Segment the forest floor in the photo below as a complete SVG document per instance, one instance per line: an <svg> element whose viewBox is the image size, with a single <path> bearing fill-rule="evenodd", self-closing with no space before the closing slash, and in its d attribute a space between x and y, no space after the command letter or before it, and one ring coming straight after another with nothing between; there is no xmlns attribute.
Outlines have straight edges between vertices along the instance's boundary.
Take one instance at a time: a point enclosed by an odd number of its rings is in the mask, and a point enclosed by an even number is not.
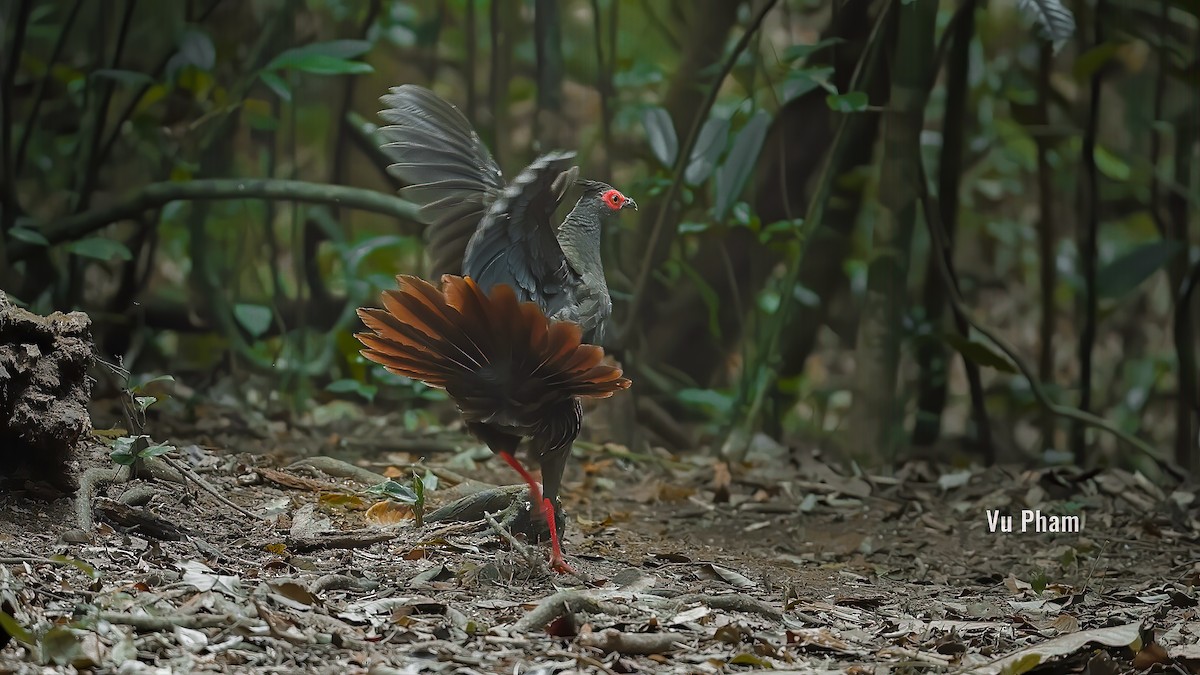
<svg viewBox="0 0 1200 675"><path fill-rule="evenodd" d="M0 614L0 673L43 673L46 666L103 672L588 673L727 673L768 668L794 673L999 672L1200 672L1200 517L1194 491L1163 487L1121 470L954 470L914 462L887 476L851 475L815 454L760 443L746 465L733 472L708 456L635 455L620 447L582 444L568 472L563 501L569 518L564 549L581 578L548 574L542 549L515 550L488 524L415 523L411 508L366 490L380 475L405 480L416 466L426 476L428 506L444 504L470 486L515 482L510 470L467 439L403 435L401 419L372 415L369 423L349 405L290 425L229 406L200 410L187 421L155 420L150 430L175 444L177 457L252 518L188 483L135 480L98 491L97 523L89 540L76 542L74 501L25 488L0 492L0 606L14 621ZM1020 533L1023 508L1049 516L1080 516L1080 532ZM337 476L339 462L299 461L333 454L365 468L358 480ZM1012 534L989 531L988 510L1016 516ZM111 466L107 447L96 441L81 466ZM122 496L136 487L149 502L123 510Z"/></svg>

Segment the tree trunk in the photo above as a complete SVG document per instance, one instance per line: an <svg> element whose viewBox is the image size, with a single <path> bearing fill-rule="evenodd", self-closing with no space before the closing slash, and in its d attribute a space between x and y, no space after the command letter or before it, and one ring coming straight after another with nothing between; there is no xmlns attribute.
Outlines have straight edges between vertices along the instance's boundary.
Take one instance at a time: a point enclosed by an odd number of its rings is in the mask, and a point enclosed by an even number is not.
<svg viewBox="0 0 1200 675"><path fill-rule="evenodd" d="M934 49L933 40L937 7L937 0L916 0L906 5L903 0L894 0L893 10L898 29L889 102L884 117L884 146L879 189L881 210L875 224L871 265L868 269L868 286L858 332L854 403L851 411L850 446L852 454L861 455L879 448L884 456L894 458L898 440L896 426L900 419L896 390L901 328L901 308L907 305L904 300L909 261L909 251L918 195L914 167L920 151L920 135Z"/></svg>

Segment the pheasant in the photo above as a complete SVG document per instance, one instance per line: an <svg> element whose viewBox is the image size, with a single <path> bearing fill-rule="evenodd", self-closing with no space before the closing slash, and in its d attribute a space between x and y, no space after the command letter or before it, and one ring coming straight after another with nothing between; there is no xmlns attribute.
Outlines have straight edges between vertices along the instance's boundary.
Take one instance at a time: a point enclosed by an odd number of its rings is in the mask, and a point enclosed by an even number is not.
<svg viewBox="0 0 1200 675"><path fill-rule="evenodd" d="M631 385L619 367L604 364L600 343L612 306L599 253L603 226L637 204L609 184L579 179L572 152L551 152L540 156L506 185L498 165L464 116L453 106L422 87L403 84L383 97L383 150L394 162L388 170L405 184L404 196L420 205L420 219L428 225L428 249L442 288L410 275L398 276L399 288L382 293L383 308L361 308L359 314L368 331L355 336L364 344L363 356L393 372L445 390L457 406L471 432L522 476L528 487L532 508L544 517L552 548L549 564L557 572L572 572L561 552L558 497L566 461L583 422L581 398L604 398ZM554 213L573 184L582 187L582 195L560 225L553 222ZM515 455L523 438L542 472L541 488Z"/></svg>

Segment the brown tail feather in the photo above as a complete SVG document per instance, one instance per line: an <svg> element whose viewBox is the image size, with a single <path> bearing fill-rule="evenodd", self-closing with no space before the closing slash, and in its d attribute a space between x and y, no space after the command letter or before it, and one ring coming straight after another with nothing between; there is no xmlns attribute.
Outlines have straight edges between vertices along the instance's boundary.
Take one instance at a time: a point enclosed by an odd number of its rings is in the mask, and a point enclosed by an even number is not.
<svg viewBox="0 0 1200 675"><path fill-rule="evenodd" d="M448 391L452 397L471 401L472 409L480 409L490 399L500 406L506 403L526 404L571 396L604 398L631 385L618 367L602 365L603 349L581 343L581 330L577 324L548 320L534 302L518 302L513 289L501 284L486 295L472 279L445 274L441 290L414 276L400 275L398 289L382 293L383 308L359 308L358 313L369 331L355 335L364 346L363 356L392 372Z"/></svg>

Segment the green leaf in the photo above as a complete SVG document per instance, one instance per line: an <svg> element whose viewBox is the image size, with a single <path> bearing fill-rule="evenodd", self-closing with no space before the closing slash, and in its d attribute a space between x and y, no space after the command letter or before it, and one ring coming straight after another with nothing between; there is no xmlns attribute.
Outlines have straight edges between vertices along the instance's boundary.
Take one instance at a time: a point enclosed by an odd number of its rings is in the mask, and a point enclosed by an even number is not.
<svg viewBox="0 0 1200 675"><path fill-rule="evenodd" d="M730 127L730 120L720 117L712 117L705 122L698 135L696 143L689 157L689 162L684 174L685 182L689 185L695 186L704 182L711 174L719 157L727 146Z"/></svg>
<svg viewBox="0 0 1200 675"><path fill-rule="evenodd" d="M645 108L642 113L642 120L648 141L655 156L665 167L669 168L673 166L678 154L678 139L670 116L664 108L657 106Z"/></svg>
<svg viewBox="0 0 1200 675"><path fill-rule="evenodd" d="M1072 76L1079 81L1087 81L1098 70L1111 60L1117 53L1120 47L1118 43L1106 42L1099 45L1092 47L1078 56L1072 66Z"/></svg>
<svg viewBox="0 0 1200 675"><path fill-rule="evenodd" d="M393 480L387 480L387 481L371 487L366 490L368 494L380 495L400 502L412 504L417 501L417 493L410 487Z"/></svg>
<svg viewBox="0 0 1200 675"><path fill-rule="evenodd" d="M290 60L284 69L292 69L316 75L332 75L365 74L374 72L373 67L365 63L321 55L310 55Z"/></svg>
<svg viewBox="0 0 1200 675"><path fill-rule="evenodd" d="M43 234L36 230L18 226L8 231L13 239L34 245L43 246L49 246L50 242Z"/></svg>
<svg viewBox="0 0 1200 675"><path fill-rule="evenodd" d="M1018 0L1018 6L1023 14L1032 20L1038 28L1039 36L1053 43L1056 50L1074 35L1076 26L1073 14L1060 0Z"/></svg>
<svg viewBox="0 0 1200 675"><path fill-rule="evenodd" d="M1097 296L1101 298L1116 299L1132 291L1183 251L1183 244L1174 240L1159 240L1144 244L1116 258L1097 271Z"/></svg>
<svg viewBox="0 0 1200 675"><path fill-rule="evenodd" d="M807 67L789 69L782 88L785 103L808 93L820 87L832 94L837 94L836 88L830 83L830 79L834 73L834 69L830 67Z"/></svg>
<svg viewBox="0 0 1200 675"><path fill-rule="evenodd" d="M955 332L948 332L941 335L944 342L968 360L980 366L992 368L1007 373L1017 373L1016 368L1009 362L1007 358L983 343L970 340Z"/></svg>
<svg viewBox="0 0 1200 675"><path fill-rule="evenodd" d="M685 388L676 393L677 400L690 407L697 408L713 416L723 416L728 414L732 408L733 400L731 396L725 393L710 389Z"/></svg>
<svg viewBox="0 0 1200 675"><path fill-rule="evenodd" d="M30 632L18 623L15 618L4 611L0 610L0 630L24 644L30 646L35 645L35 639Z"/></svg>
<svg viewBox="0 0 1200 675"><path fill-rule="evenodd" d="M271 71L290 69L321 75L361 74L374 72L370 64L349 60L368 51L371 45L369 41L355 40L334 40L286 50L275 57L264 70Z"/></svg>
<svg viewBox="0 0 1200 675"><path fill-rule="evenodd" d="M150 75L141 72L121 69L100 69L91 73L91 77L111 80L117 83L131 88L135 88L152 85L155 81Z"/></svg>
<svg viewBox="0 0 1200 675"><path fill-rule="evenodd" d="M156 457L174 451L176 447L165 443L159 443L148 447L139 453L139 457L144 458Z"/></svg>
<svg viewBox="0 0 1200 675"><path fill-rule="evenodd" d="M1108 178L1119 181L1125 181L1129 179L1131 175L1131 170L1128 164L1102 146L1097 145L1094 149L1094 157L1097 169Z"/></svg>
<svg viewBox="0 0 1200 675"><path fill-rule="evenodd" d="M137 384L131 387L131 390L138 391L143 390L153 384L160 383L169 383L173 384L176 380L173 376L168 374L153 377Z"/></svg>
<svg viewBox="0 0 1200 675"><path fill-rule="evenodd" d="M711 224L707 222L681 221L678 226L678 230L679 234L699 233L708 230L711 226Z"/></svg>
<svg viewBox="0 0 1200 675"><path fill-rule="evenodd" d="M831 110L844 113L859 112L866 110L869 101L868 96L865 92L848 92L844 94L831 94L826 97L826 103Z"/></svg>
<svg viewBox="0 0 1200 675"><path fill-rule="evenodd" d="M142 436L124 436L118 438L114 441L113 448L110 454L110 458L116 463L122 465L131 465L136 461L137 457L135 453L134 446Z"/></svg>
<svg viewBox="0 0 1200 675"><path fill-rule="evenodd" d="M290 57L316 55L326 56L339 59L351 59L367 53L372 48L372 42L365 40L343 39L314 43L286 50L272 60L273 64L286 56ZM281 66L268 66L268 69L275 69Z"/></svg>
<svg viewBox="0 0 1200 675"><path fill-rule="evenodd" d="M384 249L409 243L410 239L396 235L382 235L368 238L345 248L341 255L343 264L347 267L347 273L353 275L357 273L362 262L372 254Z"/></svg>
<svg viewBox="0 0 1200 675"><path fill-rule="evenodd" d="M254 304L238 303L233 307L233 314L240 325L254 338L258 338L265 334L270 327L273 320L272 310L268 307Z"/></svg>
<svg viewBox="0 0 1200 675"><path fill-rule="evenodd" d="M736 202L752 172L770 123L770 117L765 111L759 110L738 133L733 143L732 148L722 165L716 169L716 203L714 208L716 220L723 220L730 207Z"/></svg>
<svg viewBox="0 0 1200 675"><path fill-rule="evenodd" d="M340 379L332 382L325 387L326 390L333 393L355 393L369 402L372 402L379 389L375 386L366 384L354 379Z"/></svg>
<svg viewBox="0 0 1200 675"><path fill-rule="evenodd" d="M132 260L132 252L122 243L111 239L95 237L69 242L64 247L68 252L82 256L106 261L116 258L123 260Z"/></svg>
<svg viewBox="0 0 1200 675"><path fill-rule="evenodd" d="M157 397L151 396L135 396L134 400L140 411L140 412L144 412L152 405L158 401Z"/></svg>
<svg viewBox="0 0 1200 675"><path fill-rule="evenodd" d="M264 71L259 74L259 78L278 96L280 100L287 102L292 101L292 95L290 87L284 80L274 73Z"/></svg>
<svg viewBox="0 0 1200 675"><path fill-rule="evenodd" d="M51 560L59 564L68 565L79 570L93 579L99 579L101 575L92 565L80 559L60 554L57 554L50 557Z"/></svg>
<svg viewBox="0 0 1200 675"><path fill-rule="evenodd" d="M189 27L181 35L178 50L168 61L165 71L168 80L173 80L180 71L189 66L207 72L214 68L216 60L216 49L211 39L207 33L196 27Z"/></svg>

